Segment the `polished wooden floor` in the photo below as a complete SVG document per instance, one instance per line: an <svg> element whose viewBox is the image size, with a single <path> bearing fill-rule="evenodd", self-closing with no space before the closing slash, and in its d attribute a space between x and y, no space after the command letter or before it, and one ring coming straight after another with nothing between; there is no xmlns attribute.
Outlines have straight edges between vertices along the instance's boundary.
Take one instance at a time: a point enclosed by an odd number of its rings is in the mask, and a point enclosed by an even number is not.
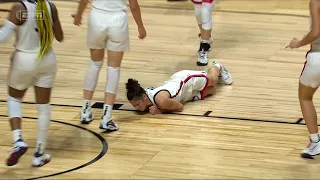
<svg viewBox="0 0 320 180"><path fill-rule="evenodd" d="M124 84L128 78L137 78L144 87L160 85L176 71L187 69L199 70L203 68L195 66L199 40L197 27L191 2L187 1L169 3L165 0L140 0L144 21L148 36L145 40L139 40L136 26L130 14L131 51L124 56L119 89L116 103L124 105L118 110L113 111L113 115L120 128L119 132L103 133L98 129L99 118L89 125L79 125L79 114L82 103L82 90L83 80L90 54L86 47L87 19L86 15L82 27L75 27L72 23L71 13L75 11L78 5L76 1L54 1L59 9L60 16L65 34L65 42L61 44L53 43L59 63L59 69L52 98L52 120L48 148L47 152L53 156L52 162L41 168L31 168L32 155L36 137L36 110L34 104L23 104L24 111L23 130L25 139L31 147L18 166L7 168L4 163L11 149L12 139L6 115L6 81L10 54L13 50L12 43L0 45L0 137L0 158L3 162L0 166L0 179L24 179L48 176L47 179L190 179L319 179L320 167L319 157L313 160L300 159L299 153L308 143L306 127L296 121L302 117L297 96L298 79L305 60L304 57L308 47L292 50L284 48L293 37L302 38L308 31L308 0L221 0L216 6L213 15L214 29L212 33L215 39L210 56L210 60L217 60L223 63L233 75L234 82L233 86L220 86L216 95L205 100L186 104L184 113L169 115L138 115L126 101ZM103 93L106 73L105 68L101 73L94 101L99 102L103 101ZM33 90L29 89L24 101L33 102ZM315 99L316 109L320 111L320 97L317 92ZM9 9L11 4L0 4L0 9ZM98 108L94 110L96 116L100 117L102 110ZM1 23L7 12L0 12ZM206 117L202 116L208 111L213 111Z"/></svg>

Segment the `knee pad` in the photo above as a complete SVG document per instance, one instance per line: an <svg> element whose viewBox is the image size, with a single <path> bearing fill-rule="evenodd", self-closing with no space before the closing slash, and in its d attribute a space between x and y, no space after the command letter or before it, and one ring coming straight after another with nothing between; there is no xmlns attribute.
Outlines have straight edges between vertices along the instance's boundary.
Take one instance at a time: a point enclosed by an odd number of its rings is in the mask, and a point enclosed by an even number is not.
<svg viewBox="0 0 320 180"><path fill-rule="evenodd" d="M194 4L194 8L197 22L198 24L202 24L201 14L201 10L202 8L201 4Z"/></svg>
<svg viewBox="0 0 320 180"><path fill-rule="evenodd" d="M214 4L214 3L207 2L203 2L202 5L201 13L202 27L204 30L208 30L212 29L212 11Z"/></svg>
<svg viewBox="0 0 320 180"><path fill-rule="evenodd" d="M93 61L91 60L88 65L88 69L86 75L85 73L85 77L84 90L94 91L96 87L100 71L103 64L103 60L101 61Z"/></svg>
<svg viewBox="0 0 320 180"><path fill-rule="evenodd" d="M21 99L16 98L9 96L8 98L7 105L8 111L8 115L9 119L15 118L16 117L21 118L22 116Z"/></svg>
<svg viewBox="0 0 320 180"><path fill-rule="evenodd" d="M120 67L112 67L108 66L107 69L107 81L105 89L105 92L110 92L108 93L116 94L118 89L118 87L120 76Z"/></svg>

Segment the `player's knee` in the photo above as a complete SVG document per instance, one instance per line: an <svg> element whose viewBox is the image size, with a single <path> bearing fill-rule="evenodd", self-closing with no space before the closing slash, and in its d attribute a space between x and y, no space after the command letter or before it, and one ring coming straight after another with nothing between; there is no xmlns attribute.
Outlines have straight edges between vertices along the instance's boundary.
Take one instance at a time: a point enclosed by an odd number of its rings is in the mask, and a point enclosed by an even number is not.
<svg viewBox="0 0 320 180"><path fill-rule="evenodd" d="M298 93L299 101L310 101L314 98L313 97L315 91L314 88L310 87L311 86L305 85L308 83L305 83L300 80L299 89Z"/></svg>
<svg viewBox="0 0 320 180"><path fill-rule="evenodd" d="M8 99L7 105L8 107L8 115L9 119L15 118L16 117L20 118L22 117L21 100L21 99L9 96Z"/></svg>
<svg viewBox="0 0 320 180"><path fill-rule="evenodd" d="M201 4L194 4L194 8L197 22L198 24L202 24L201 14L201 10L202 8Z"/></svg>
<svg viewBox="0 0 320 180"><path fill-rule="evenodd" d="M120 67L114 67L108 66L107 69L107 81L105 89L105 92L110 92L108 93L116 94L118 89L118 87L120 76Z"/></svg>
<svg viewBox="0 0 320 180"><path fill-rule="evenodd" d="M212 15L213 3L203 3L202 6L201 13L202 27L204 30L208 30L212 29Z"/></svg>

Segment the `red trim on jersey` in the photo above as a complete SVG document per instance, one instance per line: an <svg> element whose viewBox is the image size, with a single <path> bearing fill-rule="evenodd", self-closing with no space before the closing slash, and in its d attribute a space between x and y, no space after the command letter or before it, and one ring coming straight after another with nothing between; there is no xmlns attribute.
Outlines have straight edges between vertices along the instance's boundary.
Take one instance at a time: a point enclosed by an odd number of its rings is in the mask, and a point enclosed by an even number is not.
<svg viewBox="0 0 320 180"><path fill-rule="evenodd" d="M180 86L178 90L175 94L175 95L170 98L172 98L176 97L178 95L182 88L183 84L188 82L191 78L198 77L202 77L206 78L206 84L203 90L201 91L200 92L201 96L201 100L205 99L204 98L203 94L204 92L207 88L209 80L207 76L203 74L196 74L188 76L185 80L180 82Z"/></svg>
<svg viewBox="0 0 320 180"><path fill-rule="evenodd" d="M210 3L210 4L215 1L213 0L203 0L200 2L194 0L190 0L195 4L199 4L206 3Z"/></svg>

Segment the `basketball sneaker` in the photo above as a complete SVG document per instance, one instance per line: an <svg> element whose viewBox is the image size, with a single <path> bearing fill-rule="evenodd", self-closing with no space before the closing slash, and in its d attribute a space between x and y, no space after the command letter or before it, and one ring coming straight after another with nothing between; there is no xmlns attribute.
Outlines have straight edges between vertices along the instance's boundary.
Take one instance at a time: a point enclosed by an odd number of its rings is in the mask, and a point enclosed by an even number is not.
<svg viewBox="0 0 320 180"><path fill-rule="evenodd" d="M307 148L303 150L302 149L301 157L306 158L311 158L312 160L312 156L314 156L320 154L320 140L317 142L312 142L310 138L310 142Z"/></svg>
<svg viewBox="0 0 320 180"><path fill-rule="evenodd" d="M7 166L12 166L18 163L20 157L25 154L28 148L28 145L21 139L20 139L14 143L14 145L12 153L11 153L9 158L7 160Z"/></svg>
<svg viewBox="0 0 320 180"><path fill-rule="evenodd" d="M205 41L201 40L200 45L200 47L198 51L198 58L197 65L200 66L206 66L208 63L208 55L210 47L210 43L209 45L208 41Z"/></svg>
<svg viewBox="0 0 320 180"><path fill-rule="evenodd" d="M50 162L51 160L51 156L48 154L41 154L38 152L37 151L34 155L34 157L32 165L34 167L41 167Z"/></svg>
<svg viewBox="0 0 320 180"><path fill-rule="evenodd" d="M220 71L219 79L218 83L220 83L230 85L233 83L231 74L230 74L224 66L224 65L218 62L219 61L214 61L213 64L213 66L215 66L219 67Z"/></svg>
<svg viewBox="0 0 320 180"><path fill-rule="evenodd" d="M82 110L81 114L81 118L80 120L81 124L89 124L92 120L93 122L94 116L92 112L90 107L89 109L86 109Z"/></svg>
<svg viewBox="0 0 320 180"><path fill-rule="evenodd" d="M102 118L100 122L100 127L98 128L103 129L109 131L116 131L120 128L119 127L112 119L107 119L103 117Z"/></svg>

